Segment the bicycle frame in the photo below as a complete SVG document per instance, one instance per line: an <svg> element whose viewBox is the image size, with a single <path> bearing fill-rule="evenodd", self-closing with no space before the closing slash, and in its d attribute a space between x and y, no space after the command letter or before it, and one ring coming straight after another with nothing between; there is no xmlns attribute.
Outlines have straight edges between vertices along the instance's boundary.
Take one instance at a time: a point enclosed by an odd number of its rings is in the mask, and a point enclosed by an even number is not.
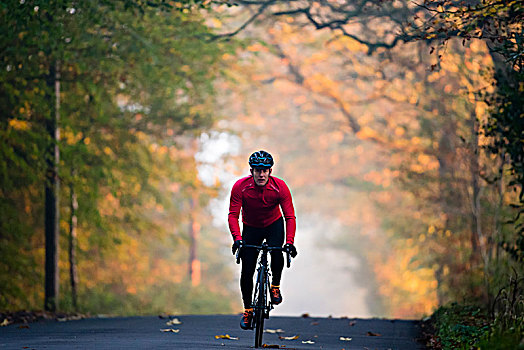
<svg viewBox="0 0 524 350"><path fill-rule="evenodd" d="M261 246L243 244L236 254L237 264L240 263L240 251L245 248L257 249L260 254L258 261L257 276L256 283L254 289L253 302L252 306L254 311L253 323L253 328L255 328L255 349L262 345L263 332L264 324L264 320L269 318L269 313L273 308L270 297L268 299L269 285L270 287L269 280L270 272L268 266L268 253L275 250L284 251L284 249L280 247L269 247L265 241ZM287 251L287 267L290 268L291 257Z"/></svg>

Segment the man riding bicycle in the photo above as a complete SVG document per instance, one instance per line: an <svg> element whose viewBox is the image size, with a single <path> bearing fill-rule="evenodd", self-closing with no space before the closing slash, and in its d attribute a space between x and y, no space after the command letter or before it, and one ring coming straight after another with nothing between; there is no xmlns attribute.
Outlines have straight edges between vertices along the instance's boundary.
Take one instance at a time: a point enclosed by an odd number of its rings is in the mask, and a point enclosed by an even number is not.
<svg viewBox="0 0 524 350"><path fill-rule="evenodd" d="M296 219L290 191L284 181L271 175L274 162L272 156L267 152L262 150L252 154L249 159L251 176L239 179L234 185L231 192L228 220L230 230L234 240L232 248L233 254L244 244L249 245L260 245L265 240L270 247L282 247L285 241L284 249L294 258L297 253L294 243L294 239L296 227ZM240 282L241 292L245 310L240 323L241 329L251 329L253 314L252 302L253 280L258 254L255 249L242 249L241 254L242 264ZM284 259L282 251L271 251L271 269L273 278L270 290L270 295L273 305L279 304L283 301L280 289L280 282L284 264ZM243 230L241 235L239 221L239 214L242 209ZM282 212L285 218L285 232Z"/></svg>

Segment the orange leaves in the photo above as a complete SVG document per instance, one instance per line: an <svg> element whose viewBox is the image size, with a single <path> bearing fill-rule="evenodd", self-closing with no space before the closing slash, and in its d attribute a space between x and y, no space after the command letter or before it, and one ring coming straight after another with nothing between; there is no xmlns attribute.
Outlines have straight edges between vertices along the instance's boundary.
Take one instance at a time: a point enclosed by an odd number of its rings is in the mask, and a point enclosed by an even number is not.
<svg viewBox="0 0 524 350"><path fill-rule="evenodd" d="M9 122L9 127L10 127L16 130L28 130L30 127L30 123L26 121L15 119L10 119Z"/></svg>

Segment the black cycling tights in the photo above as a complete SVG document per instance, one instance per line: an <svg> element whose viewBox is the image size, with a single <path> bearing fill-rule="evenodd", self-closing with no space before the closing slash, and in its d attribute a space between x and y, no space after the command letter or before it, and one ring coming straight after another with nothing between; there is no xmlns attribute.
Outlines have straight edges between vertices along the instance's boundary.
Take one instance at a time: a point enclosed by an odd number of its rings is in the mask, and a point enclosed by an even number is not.
<svg viewBox="0 0 524 350"><path fill-rule="evenodd" d="M242 238L244 243L250 245L261 245L264 239L270 247L282 247L284 240L284 222L282 217L272 224L263 228L259 228L248 226L244 224ZM255 249L246 248L242 250L241 259L242 257L242 266L240 284L244 306L246 308L250 308L252 303L253 283L253 278L256 267L257 259L258 255ZM271 257L272 285L279 285L284 265L284 259L282 251L272 251Z"/></svg>

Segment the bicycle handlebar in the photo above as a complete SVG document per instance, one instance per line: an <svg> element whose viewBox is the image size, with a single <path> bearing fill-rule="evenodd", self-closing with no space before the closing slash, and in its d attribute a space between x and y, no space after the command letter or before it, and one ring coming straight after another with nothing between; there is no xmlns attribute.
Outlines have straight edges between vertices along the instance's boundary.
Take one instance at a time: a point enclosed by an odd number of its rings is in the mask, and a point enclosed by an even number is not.
<svg viewBox="0 0 524 350"><path fill-rule="evenodd" d="M271 251L281 251L286 252L287 260L287 267L290 268L291 262L291 257L289 252L287 251L282 247L273 247L269 246L265 243L262 244L264 245L257 246L259 245L254 245L242 244L239 248L236 253L236 263L240 265L240 251L244 248L250 248L257 249L258 251L262 250Z"/></svg>

